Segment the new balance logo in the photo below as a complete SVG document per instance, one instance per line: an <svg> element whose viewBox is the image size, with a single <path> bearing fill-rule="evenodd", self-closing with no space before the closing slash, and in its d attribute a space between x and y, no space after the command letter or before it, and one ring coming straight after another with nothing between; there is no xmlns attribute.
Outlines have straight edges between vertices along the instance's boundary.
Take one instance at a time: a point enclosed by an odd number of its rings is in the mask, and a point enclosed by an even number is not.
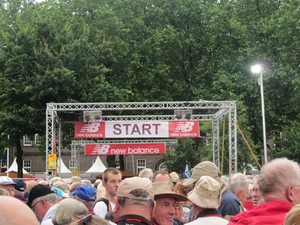
<svg viewBox="0 0 300 225"><path fill-rule="evenodd" d="M100 126L100 123L87 123L89 124L84 124L80 131L80 133L84 133L86 132L90 133L94 133L98 131Z"/></svg>
<svg viewBox="0 0 300 225"><path fill-rule="evenodd" d="M175 132L188 132L192 131L194 124L194 122L179 122L177 126L174 131Z"/></svg>
<svg viewBox="0 0 300 225"><path fill-rule="evenodd" d="M102 144L104 145L96 145L94 149L93 150L92 154L102 154L100 155L104 154L107 154L109 150L110 146L111 145L106 145Z"/></svg>

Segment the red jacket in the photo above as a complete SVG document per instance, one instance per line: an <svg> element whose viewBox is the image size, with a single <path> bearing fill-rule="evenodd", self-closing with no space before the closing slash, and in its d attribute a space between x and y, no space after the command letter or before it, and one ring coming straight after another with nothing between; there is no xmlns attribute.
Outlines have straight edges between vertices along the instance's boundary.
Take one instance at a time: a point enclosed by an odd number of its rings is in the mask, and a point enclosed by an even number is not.
<svg viewBox="0 0 300 225"><path fill-rule="evenodd" d="M230 221L228 225L278 225L282 225L285 219L287 212L289 212L292 207L292 205L286 202L282 201L268 201L256 207L251 210L244 212L241 213L235 216L231 217Z"/></svg>

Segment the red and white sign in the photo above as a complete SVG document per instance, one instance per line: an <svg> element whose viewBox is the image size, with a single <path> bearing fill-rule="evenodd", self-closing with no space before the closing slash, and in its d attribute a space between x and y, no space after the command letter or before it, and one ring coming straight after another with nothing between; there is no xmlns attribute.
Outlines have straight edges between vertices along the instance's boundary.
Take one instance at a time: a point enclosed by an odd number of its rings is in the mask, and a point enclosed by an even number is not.
<svg viewBox="0 0 300 225"><path fill-rule="evenodd" d="M79 121L75 121L75 125L74 134L75 138L90 138L94 139L95 138L101 138L99 139L105 138L105 122L98 122L86 123Z"/></svg>
<svg viewBox="0 0 300 225"><path fill-rule="evenodd" d="M93 122L85 124L83 122L77 121L75 123L75 138L136 138L191 138L200 136L199 121L195 120L178 120L176 121L133 121L125 122L123 121L119 122L109 121Z"/></svg>
<svg viewBox="0 0 300 225"><path fill-rule="evenodd" d="M85 147L85 155L125 155L132 154L136 155L145 154L164 154L166 151L166 145L163 143L151 143L147 144L143 143L125 143L123 144L86 144Z"/></svg>

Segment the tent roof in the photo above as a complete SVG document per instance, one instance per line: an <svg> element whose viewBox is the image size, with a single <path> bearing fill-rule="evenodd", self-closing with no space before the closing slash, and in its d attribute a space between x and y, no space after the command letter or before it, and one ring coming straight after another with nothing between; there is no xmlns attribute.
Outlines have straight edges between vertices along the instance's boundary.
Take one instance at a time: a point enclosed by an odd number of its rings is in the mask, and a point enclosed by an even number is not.
<svg viewBox="0 0 300 225"><path fill-rule="evenodd" d="M58 161L58 165L57 169L59 169L59 165L61 165L60 171L61 170L60 172L63 173L72 173L65 165L62 159L60 158Z"/></svg>
<svg viewBox="0 0 300 225"><path fill-rule="evenodd" d="M14 160L11 166L10 167L5 173L14 172L16 172L17 174L18 170L18 165L16 161L16 158L14 158ZM29 174L27 171L23 169L23 174Z"/></svg>
<svg viewBox="0 0 300 225"><path fill-rule="evenodd" d="M107 169L102 162L99 156L97 156L95 163L90 167L91 168L87 170L86 173L100 173L105 172L103 171Z"/></svg>

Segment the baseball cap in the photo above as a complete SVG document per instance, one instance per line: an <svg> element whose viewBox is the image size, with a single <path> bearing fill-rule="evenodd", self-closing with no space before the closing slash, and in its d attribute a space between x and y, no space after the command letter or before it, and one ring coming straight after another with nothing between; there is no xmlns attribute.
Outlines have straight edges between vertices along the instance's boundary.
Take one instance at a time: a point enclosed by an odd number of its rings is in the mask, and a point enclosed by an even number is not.
<svg viewBox="0 0 300 225"><path fill-rule="evenodd" d="M154 198L155 200L163 198L173 198L177 201L186 201L188 200L186 196L172 192L169 186L169 183L164 181L159 181L161 182L154 182L152 183L154 190Z"/></svg>
<svg viewBox="0 0 300 225"><path fill-rule="evenodd" d="M209 176L202 176L197 182L194 188L191 192L188 193L188 199L195 204L203 208L209 208L207 209L217 208L220 204L220 185L216 180Z"/></svg>
<svg viewBox="0 0 300 225"><path fill-rule="evenodd" d="M32 202L37 198L53 193L55 193L50 187L49 185L41 184L37 184L31 189L29 193L27 205L30 207L31 207Z"/></svg>
<svg viewBox="0 0 300 225"><path fill-rule="evenodd" d="M203 176L217 177L221 177L221 174L217 166L213 163L209 161L203 161L195 166L192 171L192 173L190 179L189 179L183 183L183 186L187 186L195 182Z"/></svg>
<svg viewBox="0 0 300 225"><path fill-rule="evenodd" d="M131 199L135 199L148 200L144 198L146 197L140 196L136 196L130 193L134 190L137 189L142 189L148 193L149 195L149 201L150 199L154 200L154 191L151 180L147 178L136 177L132 177L130 178L125 178L120 184L117 191L117 197L126 197Z"/></svg>
<svg viewBox="0 0 300 225"><path fill-rule="evenodd" d="M86 185L82 186L77 187L75 191L69 194L72 196L75 195L82 199L86 201L90 201L92 202L96 200L96 194L95 190L92 186Z"/></svg>
<svg viewBox="0 0 300 225"><path fill-rule="evenodd" d="M16 184L14 188L18 191L23 192L26 190L26 184L22 179L18 178L14 180L14 184L15 182Z"/></svg>
<svg viewBox="0 0 300 225"><path fill-rule="evenodd" d="M61 198L65 197L63 195L63 194L62 190L59 188L51 186L53 187L51 189Z"/></svg>
<svg viewBox="0 0 300 225"><path fill-rule="evenodd" d="M13 181L10 177L4 176L0 176L0 185L16 185L15 181L14 183Z"/></svg>

